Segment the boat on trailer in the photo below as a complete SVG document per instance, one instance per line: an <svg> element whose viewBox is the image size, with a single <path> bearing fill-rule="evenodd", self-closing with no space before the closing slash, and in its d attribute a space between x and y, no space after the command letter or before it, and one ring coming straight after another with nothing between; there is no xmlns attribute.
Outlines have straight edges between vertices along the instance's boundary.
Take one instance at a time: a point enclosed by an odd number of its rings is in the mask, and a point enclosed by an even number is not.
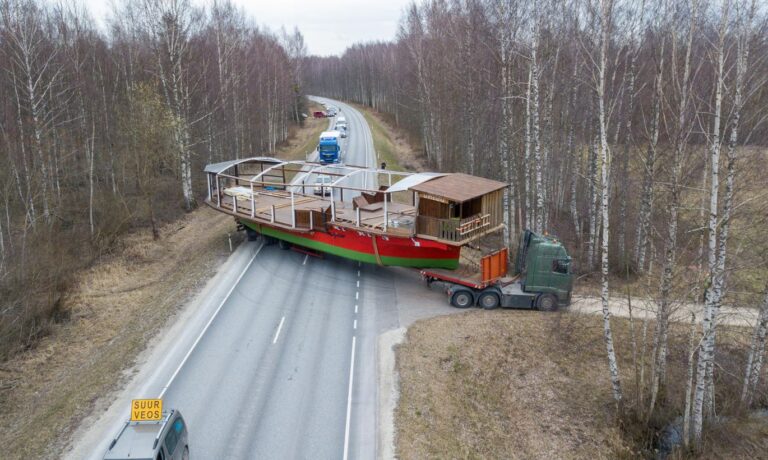
<svg viewBox="0 0 768 460"><path fill-rule="evenodd" d="M309 249L367 263L390 266L457 269L462 247L483 236L503 229L502 198L505 183L460 173L415 173L340 164L326 164L307 161L287 161L269 157L254 157L206 165L205 170L208 185L206 204L218 211L231 215L252 234L258 234Z"/></svg>

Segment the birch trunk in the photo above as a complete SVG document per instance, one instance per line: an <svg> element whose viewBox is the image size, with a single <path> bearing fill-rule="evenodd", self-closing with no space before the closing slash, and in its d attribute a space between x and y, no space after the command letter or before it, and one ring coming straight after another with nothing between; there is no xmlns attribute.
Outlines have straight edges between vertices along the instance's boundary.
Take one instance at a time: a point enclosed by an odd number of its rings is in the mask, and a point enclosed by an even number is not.
<svg viewBox="0 0 768 460"><path fill-rule="evenodd" d="M500 125L500 153L504 182L508 185L504 189L503 194L504 246L510 248L511 242L516 240L514 234L514 184L511 167L511 154L512 132L513 128L511 124L513 105L512 83L510 76L510 54L511 39L510 35L512 6L510 0L502 0L497 6L497 13L499 17L499 35L501 76L502 112L502 119Z"/></svg>
<svg viewBox="0 0 768 460"><path fill-rule="evenodd" d="M651 138L646 152L643 175L643 185L640 208L638 214L638 224L636 229L635 246L635 258L637 272L645 272L645 259L648 241L654 191L656 152L659 137L661 105L663 98L663 81L665 37L662 36L657 66L656 76L654 80L654 93L651 132Z"/></svg>
<svg viewBox="0 0 768 460"><path fill-rule="evenodd" d="M598 175L598 137L596 136L590 149L589 160L589 173L588 177L589 187L589 237L587 247L587 265L590 272L595 268L595 256L597 243L597 239L599 235L597 210L598 204L598 189L597 185Z"/></svg>
<svg viewBox="0 0 768 460"><path fill-rule="evenodd" d="M533 41L531 53L531 125L533 137L533 157L535 172L535 196L536 200L535 213L535 223L534 232L541 234L544 229L544 201L542 177L542 157L540 137L539 104L539 70L537 53L538 49L539 32L538 19L533 19L537 22L534 27Z"/></svg>
<svg viewBox="0 0 768 460"><path fill-rule="evenodd" d="M629 175L629 162L630 146L632 143L632 118L634 110L635 100L636 62L639 47L635 46L630 62L627 89L629 99L627 109L625 112L625 132L623 154L621 160L621 171L622 177L625 182L620 186L619 198L620 200L619 211L618 251L623 264L627 265L626 245L627 198L630 190Z"/></svg>
<svg viewBox="0 0 768 460"><path fill-rule="evenodd" d="M570 211L576 237L579 244L579 249L582 250L582 241L581 226L577 203L577 179L578 175L575 171L571 174L570 187ZM570 119L567 143L568 155L572 160L574 169L580 167L581 162L574 144L575 140L575 130L574 121ZM569 105L569 114L575 115L577 87L578 60L574 60L574 65L571 77L571 91Z"/></svg>
<svg viewBox="0 0 768 460"><path fill-rule="evenodd" d="M710 196L708 238L708 265L710 276L710 281L705 294L705 307L702 327L704 336L701 350L698 357L696 386L694 398L693 421L693 433L696 445L700 445L702 434L705 402L710 385L711 369L714 350L714 340L717 316L719 310L722 293L723 274L720 270L721 266L718 261L717 245L718 209L720 154L720 129L722 98L722 92L724 81L725 42L730 4L729 0L725 0L722 6L721 21L716 52L716 70L715 103L712 131L710 138ZM713 395L709 396L710 401Z"/></svg>
<svg viewBox="0 0 768 460"><path fill-rule="evenodd" d="M694 369L694 362L695 353L699 346L695 346L696 326L696 317L694 313L691 313L691 321L688 347L687 376L687 380L685 398L685 405L683 419L683 443L686 448L689 446L690 440L691 399L693 389Z"/></svg>
<svg viewBox="0 0 768 460"><path fill-rule="evenodd" d="M620 413L622 409L622 392L617 360L614 348L610 319L608 278L609 274L609 260L608 256L609 244L609 179L608 175L610 156L608 142L606 111L605 103L606 95L606 88L605 84L609 34L612 10L612 0L601 0L601 45L598 86L598 107L601 149L601 182L602 248L601 272L602 276L601 300L602 304L604 329L604 338L607 352L613 395Z"/></svg>
<svg viewBox="0 0 768 460"><path fill-rule="evenodd" d="M528 83L526 93L526 124L525 129L524 172L526 219L525 225L526 229L531 227L534 215L531 199L531 160L531 91L533 75L533 67L531 63L529 70Z"/></svg>

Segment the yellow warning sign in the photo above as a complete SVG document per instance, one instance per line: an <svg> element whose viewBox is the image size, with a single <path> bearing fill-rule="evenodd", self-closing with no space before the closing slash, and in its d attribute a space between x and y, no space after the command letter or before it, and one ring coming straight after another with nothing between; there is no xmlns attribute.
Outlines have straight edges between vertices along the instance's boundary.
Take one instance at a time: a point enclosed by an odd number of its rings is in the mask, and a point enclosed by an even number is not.
<svg viewBox="0 0 768 460"><path fill-rule="evenodd" d="M162 399L133 399L131 405L131 421L158 421L162 419Z"/></svg>

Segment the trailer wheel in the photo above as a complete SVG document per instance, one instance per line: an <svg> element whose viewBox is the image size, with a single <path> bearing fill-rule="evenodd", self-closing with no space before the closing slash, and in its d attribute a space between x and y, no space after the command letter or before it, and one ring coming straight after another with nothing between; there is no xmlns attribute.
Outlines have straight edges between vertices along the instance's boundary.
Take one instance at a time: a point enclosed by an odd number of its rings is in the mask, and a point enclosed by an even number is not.
<svg viewBox="0 0 768 460"><path fill-rule="evenodd" d="M252 229L248 227L245 227L248 242L249 241L257 241L259 237L259 233Z"/></svg>
<svg viewBox="0 0 768 460"><path fill-rule="evenodd" d="M471 307L475 303L473 294L470 290L461 288L456 290L452 293L450 302L453 307L465 309Z"/></svg>
<svg viewBox="0 0 768 460"><path fill-rule="evenodd" d="M291 248L291 243L287 241L280 239L278 241L278 245L280 249L285 250L287 250Z"/></svg>
<svg viewBox="0 0 768 460"><path fill-rule="evenodd" d="M480 294L477 301L477 305L487 310L496 309L500 304L500 299L498 293L494 291L485 291Z"/></svg>
<svg viewBox="0 0 768 460"><path fill-rule="evenodd" d="M553 311L557 310L558 304L557 298L551 294L542 294L537 298L536 305L537 309L541 311Z"/></svg>

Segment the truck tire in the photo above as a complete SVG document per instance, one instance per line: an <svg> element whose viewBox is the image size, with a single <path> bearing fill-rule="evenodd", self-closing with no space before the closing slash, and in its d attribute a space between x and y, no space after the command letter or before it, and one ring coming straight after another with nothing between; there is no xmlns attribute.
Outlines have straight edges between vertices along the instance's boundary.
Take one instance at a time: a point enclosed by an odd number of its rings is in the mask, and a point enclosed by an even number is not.
<svg viewBox="0 0 768 460"><path fill-rule="evenodd" d="M249 241L257 241L259 237L259 233L252 229L248 227L245 227L248 242Z"/></svg>
<svg viewBox="0 0 768 460"><path fill-rule="evenodd" d="M287 241L280 239L279 241L278 239L278 244L279 248L283 250L287 250L291 248L291 243Z"/></svg>
<svg viewBox="0 0 768 460"><path fill-rule="evenodd" d="M479 296L477 301L477 305L487 310L491 310L499 307L500 303L500 298L497 292L493 290L489 290L487 291L483 291Z"/></svg>
<svg viewBox="0 0 768 460"><path fill-rule="evenodd" d="M557 310L558 306L558 300L554 295L550 294L541 294L537 299L536 304L536 308L541 311L553 311Z"/></svg>
<svg viewBox="0 0 768 460"><path fill-rule="evenodd" d="M464 288L460 288L453 291L450 301L451 305L457 308L468 308L475 304L474 294L468 289Z"/></svg>

